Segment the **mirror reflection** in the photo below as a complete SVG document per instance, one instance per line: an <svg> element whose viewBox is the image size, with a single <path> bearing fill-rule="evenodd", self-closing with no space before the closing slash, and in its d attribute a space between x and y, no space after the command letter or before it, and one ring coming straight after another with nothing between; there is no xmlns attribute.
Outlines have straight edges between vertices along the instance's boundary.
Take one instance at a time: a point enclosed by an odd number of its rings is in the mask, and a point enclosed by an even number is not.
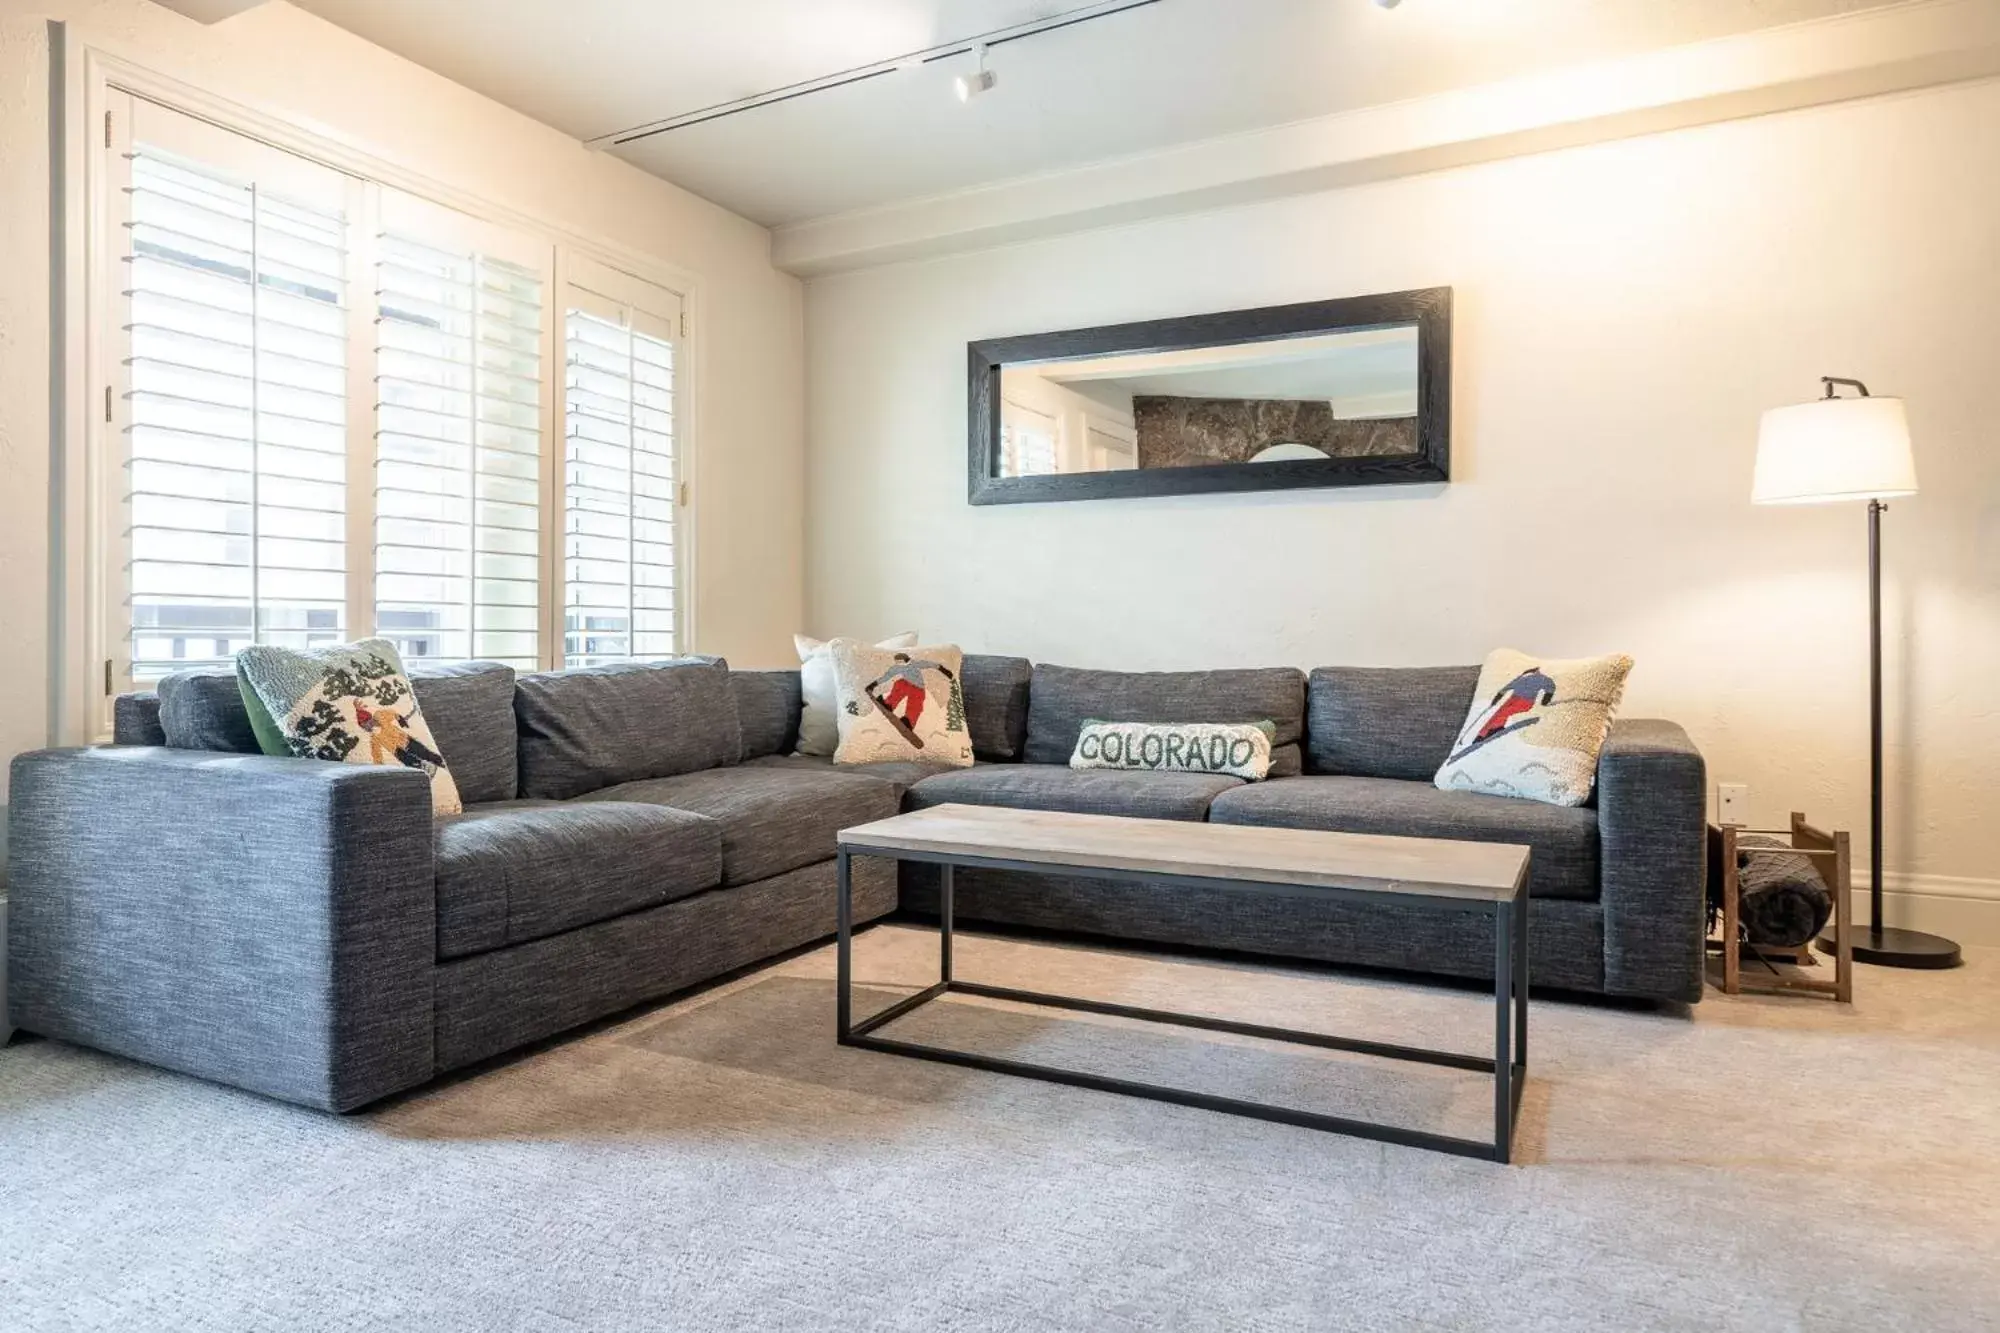
<svg viewBox="0 0 2000 1333"><path fill-rule="evenodd" d="M1410 324L1227 346L1004 364L1000 374L1000 442L994 456L994 476L1015 477L1338 458L1418 455L1418 328Z"/></svg>

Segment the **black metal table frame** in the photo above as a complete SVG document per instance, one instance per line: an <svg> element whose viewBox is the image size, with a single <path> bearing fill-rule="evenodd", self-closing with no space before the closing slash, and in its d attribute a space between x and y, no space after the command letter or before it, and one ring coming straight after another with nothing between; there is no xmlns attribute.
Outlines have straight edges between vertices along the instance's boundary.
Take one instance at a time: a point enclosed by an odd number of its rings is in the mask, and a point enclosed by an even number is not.
<svg viewBox="0 0 2000 1333"><path fill-rule="evenodd" d="M1371 888L1318 887L1201 876L1181 876L973 855L842 847L837 851L837 1041L843 1045L1171 1103L1502 1163L1510 1163L1527 1069L1528 983L1528 893L1525 867L1511 899L1489 901ZM953 973L953 870L962 867L1060 873L1076 877L1252 891L1322 899L1328 897L1419 906L1431 910L1491 911L1495 930L1495 1052L1492 1058L1124 1005L957 980ZM951 993L1142 1020L1491 1074L1494 1080L1494 1134L1488 1142L917 1043L874 1034L928 1002ZM937 865L940 873L940 980L855 1023L852 1014L852 901L851 856L868 855Z"/></svg>

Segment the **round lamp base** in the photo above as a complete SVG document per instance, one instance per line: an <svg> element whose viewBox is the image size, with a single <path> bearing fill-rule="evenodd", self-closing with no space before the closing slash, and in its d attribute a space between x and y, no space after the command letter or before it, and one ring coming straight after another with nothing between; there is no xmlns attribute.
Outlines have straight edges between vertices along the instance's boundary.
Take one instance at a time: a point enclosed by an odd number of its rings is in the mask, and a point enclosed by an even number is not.
<svg viewBox="0 0 2000 1333"><path fill-rule="evenodd" d="M1958 944L1941 936L1905 929L1856 927L1852 953L1855 961L1881 966L1915 969L1945 969L1959 966L1962 960ZM1816 942L1823 953L1834 954L1838 948L1832 936L1821 936Z"/></svg>

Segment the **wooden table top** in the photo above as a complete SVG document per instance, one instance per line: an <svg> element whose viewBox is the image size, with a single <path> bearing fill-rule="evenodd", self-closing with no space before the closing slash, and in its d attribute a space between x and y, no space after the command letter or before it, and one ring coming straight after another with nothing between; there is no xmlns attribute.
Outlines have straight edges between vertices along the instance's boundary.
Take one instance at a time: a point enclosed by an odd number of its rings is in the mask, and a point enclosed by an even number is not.
<svg viewBox="0 0 2000 1333"><path fill-rule="evenodd" d="M943 857L990 858L1081 869L1090 868L1345 890L1372 890L1462 900L1503 902L1514 896L1527 871L1530 850L1523 845L1177 821L948 804L840 830L839 845L852 852L921 853Z"/></svg>

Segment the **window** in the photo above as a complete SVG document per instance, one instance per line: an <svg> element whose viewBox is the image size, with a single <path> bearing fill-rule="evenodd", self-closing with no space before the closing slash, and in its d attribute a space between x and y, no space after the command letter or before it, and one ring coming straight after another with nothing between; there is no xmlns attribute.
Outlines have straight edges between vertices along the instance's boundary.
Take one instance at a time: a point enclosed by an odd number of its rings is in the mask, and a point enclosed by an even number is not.
<svg viewBox="0 0 2000 1333"><path fill-rule="evenodd" d="M1011 477L1048 475L1058 472L1058 420L1054 413L1005 397L1002 407L1000 475Z"/></svg>
<svg viewBox="0 0 2000 1333"><path fill-rule="evenodd" d="M120 531L126 543L124 621L134 675L153 676L194 664L222 661L253 640L303 647L338 641L345 632L347 229L344 178L266 161L265 150L150 106L135 132L124 197L125 466Z"/></svg>
<svg viewBox="0 0 2000 1333"><path fill-rule="evenodd" d="M92 178L106 247L93 259L105 295L96 315L107 408L93 459L93 623L109 692L192 666L221 664L251 642L306 648L379 633L413 663L500 659L521 670L670 656L683 649L677 546L680 491L682 308L679 296L526 229L477 218L124 93L111 93L106 152Z"/></svg>
<svg viewBox="0 0 2000 1333"><path fill-rule="evenodd" d="M567 293L565 340L564 605L564 662L569 666L671 657L677 649L675 524L676 490L675 351L681 312L675 295L594 265L577 265Z"/></svg>
<svg viewBox="0 0 2000 1333"><path fill-rule="evenodd" d="M530 255L511 261L482 249L465 221L400 195L384 200L385 225L377 243L377 358L375 610L377 633L394 641L406 661L500 660L527 671L539 666L542 278Z"/></svg>

